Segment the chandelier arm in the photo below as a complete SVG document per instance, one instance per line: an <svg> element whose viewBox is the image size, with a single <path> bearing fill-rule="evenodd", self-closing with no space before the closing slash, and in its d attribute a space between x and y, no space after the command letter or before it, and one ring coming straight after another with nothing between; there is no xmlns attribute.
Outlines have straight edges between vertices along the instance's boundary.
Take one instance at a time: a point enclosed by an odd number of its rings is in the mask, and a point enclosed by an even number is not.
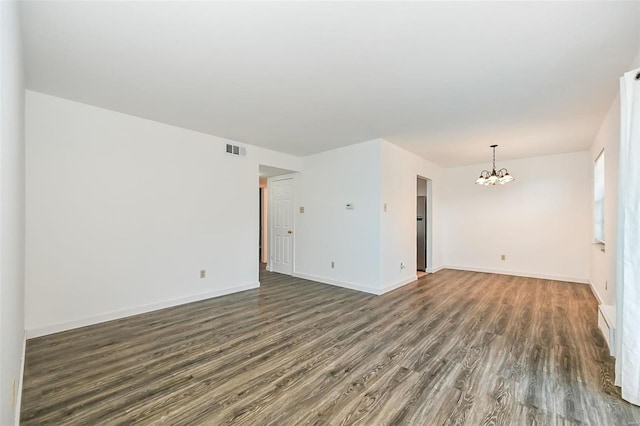
<svg viewBox="0 0 640 426"><path fill-rule="evenodd" d="M494 186L498 183L501 184L508 183L514 180L513 176L511 176L506 168L496 169L495 160L496 153L495 152L497 146L499 146L495 144L490 146L493 150L492 157L492 166L491 170L484 170L480 173L480 177L476 180L475 184L490 185Z"/></svg>

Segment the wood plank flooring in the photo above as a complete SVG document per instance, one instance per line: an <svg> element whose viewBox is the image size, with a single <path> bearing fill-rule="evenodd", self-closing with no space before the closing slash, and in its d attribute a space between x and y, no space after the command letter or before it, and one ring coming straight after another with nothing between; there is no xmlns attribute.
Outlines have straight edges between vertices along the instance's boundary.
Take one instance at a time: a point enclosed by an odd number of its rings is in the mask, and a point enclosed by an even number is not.
<svg viewBox="0 0 640 426"><path fill-rule="evenodd" d="M223 425L341 425L345 424L486 425L624 425L640 423L640 408L622 401L613 382L613 360L597 327L596 302L587 285L459 271L443 270L385 295L377 296L261 271L262 288L28 340L21 417L22 424L85 425L120 424Z"/></svg>

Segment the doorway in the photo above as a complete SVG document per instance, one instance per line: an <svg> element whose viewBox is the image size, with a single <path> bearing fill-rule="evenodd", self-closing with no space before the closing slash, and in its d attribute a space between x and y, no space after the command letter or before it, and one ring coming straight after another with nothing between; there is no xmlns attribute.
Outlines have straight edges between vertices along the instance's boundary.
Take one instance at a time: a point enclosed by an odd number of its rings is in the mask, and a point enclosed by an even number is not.
<svg viewBox="0 0 640 426"><path fill-rule="evenodd" d="M292 275L294 267L294 236L293 191L294 171L263 165L259 165L259 206L260 211L259 218L259 225L258 248L260 267L269 271Z"/></svg>
<svg viewBox="0 0 640 426"><path fill-rule="evenodd" d="M268 194L267 187L267 177L260 177L259 182L259 257L260 269L265 269L266 267L268 251L267 236L268 219L267 198Z"/></svg>
<svg viewBox="0 0 640 426"><path fill-rule="evenodd" d="M417 274L419 278L425 275L431 268L431 260L430 251L431 243L431 180L417 175L416 194L416 264Z"/></svg>

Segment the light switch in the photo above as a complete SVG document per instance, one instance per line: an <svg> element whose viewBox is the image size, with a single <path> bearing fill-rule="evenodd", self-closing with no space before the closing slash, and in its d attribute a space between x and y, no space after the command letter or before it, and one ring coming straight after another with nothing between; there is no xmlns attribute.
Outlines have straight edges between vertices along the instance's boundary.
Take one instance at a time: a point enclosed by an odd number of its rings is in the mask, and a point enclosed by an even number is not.
<svg viewBox="0 0 640 426"><path fill-rule="evenodd" d="M346 209L351 210L355 209L354 208L354 204L350 203L346 204Z"/></svg>

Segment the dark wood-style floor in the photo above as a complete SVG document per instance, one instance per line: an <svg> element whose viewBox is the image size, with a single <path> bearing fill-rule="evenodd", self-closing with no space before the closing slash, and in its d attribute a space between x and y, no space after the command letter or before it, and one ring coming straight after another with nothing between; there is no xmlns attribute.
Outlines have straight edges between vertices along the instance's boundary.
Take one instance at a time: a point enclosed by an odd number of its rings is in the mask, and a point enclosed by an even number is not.
<svg viewBox="0 0 640 426"><path fill-rule="evenodd" d="M314 424L410 424L429 425L452 424L486 425L565 424L620 425L640 423L640 409L621 400L613 381L613 363L596 323L596 302L587 285L458 271L444 270L380 297L267 272L261 272L262 288L52 335L28 341L22 412L22 424L168 424L175 425L268 424L281 425Z"/></svg>

